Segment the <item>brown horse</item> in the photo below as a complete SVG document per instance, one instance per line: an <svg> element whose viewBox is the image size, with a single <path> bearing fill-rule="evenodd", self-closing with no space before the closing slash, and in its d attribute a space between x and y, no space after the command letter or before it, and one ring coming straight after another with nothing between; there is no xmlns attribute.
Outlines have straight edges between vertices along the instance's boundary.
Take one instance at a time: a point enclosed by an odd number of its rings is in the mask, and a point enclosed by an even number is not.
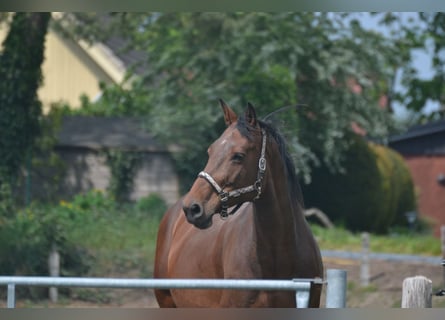
<svg viewBox="0 0 445 320"><path fill-rule="evenodd" d="M244 116L239 118L221 99L227 129L208 149L209 158L205 169L201 172L188 193L167 211L161 222L158 233L154 272L154 278L208 278L231 279L272 279L319 278L323 277L323 268L319 249L303 214L302 196L293 164L287 152L282 136L270 125L257 119L254 107L249 103ZM168 289L154 291L160 307L296 307L296 301L293 291L281 291ZM321 284L311 284L309 307L319 307ZM221 219L212 217L217 213L221 215Z"/></svg>

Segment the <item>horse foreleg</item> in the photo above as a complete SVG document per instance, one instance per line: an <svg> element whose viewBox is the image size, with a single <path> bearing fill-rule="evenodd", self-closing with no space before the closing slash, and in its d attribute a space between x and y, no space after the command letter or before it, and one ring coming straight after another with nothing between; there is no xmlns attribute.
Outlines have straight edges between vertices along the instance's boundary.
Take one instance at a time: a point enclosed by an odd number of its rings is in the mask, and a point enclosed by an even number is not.
<svg viewBox="0 0 445 320"><path fill-rule="evenodd" d="M157 301L160 308L176 308L176 305L171 295L170 290L162 289L155 289L154 291L156 298Z"/></svg>
<svg viewBox="0 0 445 320"><path fill-rule="evenodd" d="M312 283L311 286L310 291L309 308L319 308L320 306L321 293L322 289L322 284L316 284Z"/></svg>

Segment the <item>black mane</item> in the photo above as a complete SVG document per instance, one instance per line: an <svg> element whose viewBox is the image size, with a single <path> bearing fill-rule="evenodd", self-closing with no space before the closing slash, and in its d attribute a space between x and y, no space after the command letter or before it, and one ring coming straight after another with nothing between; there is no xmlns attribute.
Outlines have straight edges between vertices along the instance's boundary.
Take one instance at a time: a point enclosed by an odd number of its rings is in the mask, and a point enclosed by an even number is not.
<svg viewBox="0 0 445 320"><path fill-rule="evenodd" d="M301 190L298 179L294 163L288 151L287 145L285 140L283 136L279 133L278 129L273 126L269 123L259 120L258 120L260 127L264 129L268 135L274 139L278 146L281 158L284 164L288 181L290 196L291 199L295 199L302 208L304 207L304 203ZM237 128L243 136L249 139L252 139L252 132L256 129L253 129L250 125L246 123L244 117L239 117L237 124Z"/></svg>

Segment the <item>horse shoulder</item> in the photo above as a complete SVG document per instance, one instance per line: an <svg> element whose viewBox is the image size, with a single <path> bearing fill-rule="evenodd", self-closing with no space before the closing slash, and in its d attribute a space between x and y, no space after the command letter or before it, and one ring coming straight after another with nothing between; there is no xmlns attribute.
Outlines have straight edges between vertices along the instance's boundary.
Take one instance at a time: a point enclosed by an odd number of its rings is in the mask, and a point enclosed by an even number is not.
<svg viewBox="0 0 445 320"><path fill-rule="evenodd" d="M254 227L253 210L252 203L245 203L238 211L235 216L230 217L225 226L223 237L222 255L224 274L224 278L257 278L261 276L261 271L259 264L256 245L257 245L257 241Z"/></svg>
<svg viewBox="0 0 445 320"><path fill-rule="evenodd" d="M176 204L169 208L164 215L159 225L158 230L156 246L155 259L153 277L156 278L168 278L168 262L169 252L172 244L174 229L181 211L181 199ZM154 292L159 306L162 307L170 307L168 308L176 307L176 304L169 289L155 289Z"/></svg>
<svg viewBox="0 0 445 320"><path fill-rule="evenodd" d="M163 278L167 277L168 254L172 244L174 229L177 222L178 218L181 208L181 200L178 200L178 202L168 209L161 220L158 229L155 257L154 274L154 278Z"/></svg>

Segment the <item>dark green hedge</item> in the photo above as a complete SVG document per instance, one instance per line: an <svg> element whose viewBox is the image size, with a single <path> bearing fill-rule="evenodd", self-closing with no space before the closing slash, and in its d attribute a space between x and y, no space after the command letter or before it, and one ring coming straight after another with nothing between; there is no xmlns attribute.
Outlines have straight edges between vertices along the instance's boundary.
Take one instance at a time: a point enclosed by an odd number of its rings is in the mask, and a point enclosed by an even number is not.
<svg viewBox="0 0 445 320"><path fill-rule="evenodd" d="M306 207L318 207L323 211L335 222L355 231L369 231L383 233L395 224L400 224L404 222L404 212L415 209L415 202L414 189L409 171L403 160L398 154L386 147L369 143L357 136L347 154L343 163L346 173L331 173L329 169L324 166L314 168L311 184L302 186L305 199Z"/></svg>
<svg viewBox="0 0 445 320"><path fill-rule="evenodd" d="M371 150L376 154L377 164L381 173L381 178L382 190L386 196L386 205L383 225L393 224L402 225L406 224L406 220L405 213L416 209L416 204L415 189L410 172L401 155L389 148L379 145L373 144L369 144Z"/></svg>

